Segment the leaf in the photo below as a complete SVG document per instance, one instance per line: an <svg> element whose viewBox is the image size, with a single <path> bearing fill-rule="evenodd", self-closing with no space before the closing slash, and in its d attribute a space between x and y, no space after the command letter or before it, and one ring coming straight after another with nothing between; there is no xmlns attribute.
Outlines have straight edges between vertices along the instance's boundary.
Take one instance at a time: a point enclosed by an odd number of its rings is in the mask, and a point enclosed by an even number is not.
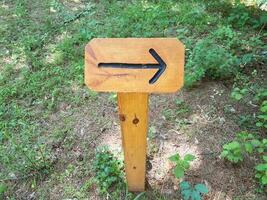
<svg viewBox="0 0 267 200"><path fill-rule="evenodd" d="M265 105L261 107L260 110L262 112L267 112L267 105Z"/></svg>
<svg viewBox="0 0 267 200"><path fill-rule="evenodd" d="M192 161L196 159L196 157L195 156L190 154L187 154L184 156L184 160L188 161Z"/></svg>
<svg viewBox="0 0 267 200"><path fill-rule="evenodd" d="M267 162L267 156L263 156L263 160Z"/></svg>
<svg viewBox="0 0 267 200"><path fill-rule="evenodd" d="M258 115L257 117L260 119L262 119L266 121L267 119L267 114L263 114L265 115Z"/></svg>
<svg viewBox="0 0 267 200"><path fill-rule="evenodd" d="M252 141L251 139L251 144L255 147L257 147L261 145L261 142L259 140L255 139L253 139Z"/></svg>
<svg viewBox="0 0 267 200"><path fill-rule="evenodd" d="M181 162L183 168L186 169L188 169L190 166L189 162L184 160Z"/></svg>
<svg viewBox="0 0 267 200"><path fill-rule="evenodd" d="M263 153L264 152L264 148L258 148L257 150L259 153Z"/></svg>
<svg viewBox="0 0 267 200"><path fill-rule="evenodd" d="M253 148L252 144L248 143L245 143L245 149L248 153L252 153L253 152Z"/></svg>
<svg viewBox="0 0 267 200"><path fill-rule="evenodd" d="M180 178L184 176L184 171L182 167L177 165L174 169L174 171L175 177L179 179Z"/></svg>
<svg viewBox="0 0 267 200"><path fill-rule="evenodd" d="M5 191L7 190L7 186L5 184L0 184L0 195L3 195ZM1 196L0 196L1 197Z"/></svg>
<svg viewBox="0 0 267 200"><path fill-rule="evenodd" d="M262 175L259 173L258 173L254 176L257 178L261 178Z"/></svg>
<svg viewBox="0 0 267 200"><path fill-rule="evenodd" d="M226 150L224 150L221 154L220 156L223 158L224 158L230 153Z"/></svg>
<svg viewBox="0 0 267 200"><path fill-rule="evenodd" d="M256 125L258 127L262 127L263 125L263 123L261 122L257 122Z"/></svg>
<svg viewBox="0 0 267 200"><path fill-rule="evenodd" d="M201 193L206 194L208 193L208 187L207 189L206 185L202 184L196 184L195 187L195 189Z"/></svg>
<svg viewBox="0 0 267 200"><path fill-rule="evenodd" d="M262 14L264 15L260 16L260 23L262 24L266 24L267 22L267 15L266 14ZM262 2L264 2L263 0Z"/></svg>
<svg viewBox="0 0 267 200"><path fill-rule="evenodd" d="M180 184L181 191L182 190L192 189L191 188L191 187L190 183L186 181L182 181Z"/></svg>
<svg viewBox="0 0 267 200"><path fill-rule="evenodd" d="M263 163L265 164L259 164L254 168L258 171L263 171L267 170L267 163Z"/></svg>
<svg viewBox="0 0 267 200"><path fill-rule="evenodd" d="M235 99L238 100L242 99L243 95L239 93L235 93L231 96Z"/></svg>
<svg viewBox="0 0 267 200"><path fill-rule="evenodd" d="M240 148L240 146L239 142L235 141L229 143L224 145L223 148L229 150L236 149Z"/></svg>
<svg viewBox="0 0 267 200"><path fill-rule="evenodd" d="M186 189L188 190L182 190L181 192L183 199L184 200L189 200L191 196L192 192L192 190L190 189Z"/></svg>
<svg viewBox="0 0 267 200"><path fill-rule="evenodd" d="M240 89L240 93L244 95L245 94L247 94L245 93L249 90L245 88L244 87L241 91Z"/></svg>
<svg viewBox="0 0 267 200"><path fill-rule="evenodd" d="M261 179L262 184L265 185L267 184L267 175L264 175Z"/></svg>
<svg viewBox="0 0 267 200"><path fill-rule="evenodd" d="M180 160L180 157L178 153L176 154L175 154L170 157L169 158L170 161L176 162Z"/></svg>
<svg viewBox="0 0 267 200"><path fill-rule="evenodd" d="M194 190L191 195L191 199L194 200L201 200L202 199L200 193L199 192Z"/></svg>

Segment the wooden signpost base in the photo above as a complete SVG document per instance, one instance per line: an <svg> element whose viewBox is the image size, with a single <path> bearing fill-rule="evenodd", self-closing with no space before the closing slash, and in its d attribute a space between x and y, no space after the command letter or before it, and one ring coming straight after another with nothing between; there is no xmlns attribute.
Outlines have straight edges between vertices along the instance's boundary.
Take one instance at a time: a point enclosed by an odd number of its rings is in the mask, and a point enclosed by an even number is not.
<svg viewBox="0 0 267 200"><path fill-rule="evenodd" d="M121 123L122 141L124 153L124 160L126 173L126 177L129 191L145 191L146 154L147 139L148 121L148 93L118 93L119 118Z"/></svg>

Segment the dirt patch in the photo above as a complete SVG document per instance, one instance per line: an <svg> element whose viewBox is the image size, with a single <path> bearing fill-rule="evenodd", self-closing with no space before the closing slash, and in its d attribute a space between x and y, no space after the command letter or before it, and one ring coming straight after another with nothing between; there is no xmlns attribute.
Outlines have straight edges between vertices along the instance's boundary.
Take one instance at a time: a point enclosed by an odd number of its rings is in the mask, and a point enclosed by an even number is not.
<svg viewBox="0 0 267 200"><path fill-rule="evenodd" d="M174 95L150 95L150 127L153 127L153 134L149 133L148 141L147 192L157 191L168 199L179 199L179 182L173 175L172 171L173 165L168 159L171 155L178 153L182 156L188 153L195 155L197 159L193 161L190 169L184 179L189 181L193 184L204 183L209 187L209 194L205 199L232 199L236 198L264 200L264 194L257 194L253 168L255 162L254 158L247 159L241 165L235 166L223 161L219 157L222 145L232 139L240 129L234 118L235 111L230 115L224 111L231 103L229 96L230 90L221 83L209 82L201 84L201 89L184 90ZM91 166L96 148L107 145L116 154L122 155L121 136L116 103L108 100L111 94L99 94L95 100L91 100L79 107L73 108L69 105L61 105L58 112L50 116L48 121L42 123L42 127L46 125L48 134L55 127L59 128L60 140L56 140L56 136L51 137L51 143L56 160L53 173L40 183L38 192L34 194L30 191L26 192L27 187L17 190L26 198L32 195L33 199L41 194L46 194L45 198L54 199L59 199L77 196L82 185L94 176L91 170ZM90 191L91 199L100 199L97 192L96 188L92 187ZM186 112L179 112L186 107ZM176 111L169 114L169 110Z"/></svg>
<svg viewBox="0 0 267 200"><path fill-rule="evenodd" d="M265 199L261 195L255 196L255 183L253 167L254 165L254 160L246 160L241 166L235 166L221 160L219 156L223 144L231 140L240 129L233 117L229 117L225 112L225 108L231 104L231 100L229 97L230 90L221 83L208 82L201 85L201 90L197 88L190 90L183 90L175 95L151 95L150 100L150 126L156 126L155 138L148 138L148 143L149 161L153 168L147 172L147 180L151 188L156 189L169 196L177 197L177 181L173 176L171 172L172 168L172 164L168 161L168 157L178 152L182 156L188 153L194 154L197 158L192 164L191 170L187 174L185 179L195 183L201 182L207 184L210 190L208 199L232 199L241 195L243 199ZM121 151L120 130L117 117L115 114L110 120L114 122L114 126L100 136L97 143L100 145L107 145L116 151ZM175 109L175 100L180 99L190 107L190 112L182 116L178 115L170 121L166 120L163 115L164 110L170 108ZM187 120L185 124L181 125L180 121ZM236 114L233 111L232 115Z"/></svg>

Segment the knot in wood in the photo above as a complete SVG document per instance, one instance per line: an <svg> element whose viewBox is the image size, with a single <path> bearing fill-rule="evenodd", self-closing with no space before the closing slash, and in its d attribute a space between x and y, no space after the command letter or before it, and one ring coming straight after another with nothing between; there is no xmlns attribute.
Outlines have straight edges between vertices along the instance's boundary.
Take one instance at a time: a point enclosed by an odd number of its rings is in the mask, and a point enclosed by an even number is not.
<svg viewBox="0 0 267 200"><path fill-rule="evenodd" d="M139 119L136 117L135 117L132 122L134 123L132 124L138 124L139 123Z"/></svg>
<svg viewBox="0 0 267 200"><path fill-rule="evenodd" d="M120 121L125 121L126 119L125 115L123 114L119 114L119 117Z"/></svg>

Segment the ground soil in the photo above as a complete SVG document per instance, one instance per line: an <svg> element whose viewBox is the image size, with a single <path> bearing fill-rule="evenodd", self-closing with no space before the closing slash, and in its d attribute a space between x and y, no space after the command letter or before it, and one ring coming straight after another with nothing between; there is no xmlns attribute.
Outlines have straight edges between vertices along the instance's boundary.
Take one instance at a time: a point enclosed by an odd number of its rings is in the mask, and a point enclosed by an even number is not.
<svg viewBox="0 0 267 200"><path fill-rule="evenodd" d="M147 189L158 191L169 199L175 199L179 196L178 189L179 182L174 177L172 171L173 165L168 161L168 157L178 152L182 156L188 153L194 154L197 158L192 164L191 168L186 174L185 179L193 183L205 183L208 187L210 191L208 195L205 199L219 200L226 199L234 199L240 197L240 199L265 199L264 194L255 195L255 182L253 169L255 161L253 158L247 159L241 165L233 165L220 159L219 155L223 144L234 138L236 132L241 130L237 123L235 115L239 114L238 113L229 96L230 90L221 82L205 82L190 90L182 90L176 94L172 95L150 95L150 127L154 126L154 135L148 138L148 144ZM75 142L70 150L58 150L60 159L68 160L71 162L94 152L97 147L107 145L114 152L120 155L122 151L121 144L120 127L117 112L117 107L115 102L112 103L108 102L108 94L100 94L98 100L89 105L84 106L68 113L68 109L63 109L52 117L52 122L57 124L64 115L73 115L74 132L72 138ZM162 114L166 109L177 110L176 99L182 100L189 107L189 111L180 115L176 115L170 119ZM62 183L53 185L55 189L51 192L51 199L59 199L61 195ZM70 181L78 186L82 181L84 177L72 177ZM92 194L91 199L99 199L96 190L92 190ZM93 158L89 156L88 166ZM65 167L59 165L58 168Z"/></svg>

